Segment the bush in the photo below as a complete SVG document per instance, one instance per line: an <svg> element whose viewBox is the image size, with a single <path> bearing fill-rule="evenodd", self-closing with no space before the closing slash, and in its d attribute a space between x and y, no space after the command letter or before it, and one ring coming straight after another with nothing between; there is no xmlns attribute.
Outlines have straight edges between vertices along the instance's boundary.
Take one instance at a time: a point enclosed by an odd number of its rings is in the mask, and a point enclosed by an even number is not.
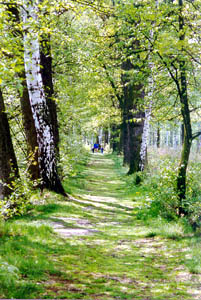
<svg viewBox="0 0 201 300"><path fill-rule="evenodd" d="M160 162L160 168L152 174L147 174L147 176L144 176L144 184L143 184L147 191L147 194L145 198L143 207L141 207L141 211L139 211L138 216L147 216L156 217L160 216L167 219L171 220L177 218L178 203L178 199L176 193L176 176L177 170L174 163L168 159L167 159Z"/></svg>
<svg viewBox="0 0 201 300"><path fill-rule="evenodd" d="M141 172L137 172L131 175L128 175L126 179L127 186L131 188L131 190L133 186L138 186L142 184L146 178L146 173Z"/></svg>
<svg viewBox="0 0 201 300"><path fill-rule="evenodd" d="M1 216L6 219L10 218L16 215L21 215L25 213L28 209L30 205L31 201L30 199L35 191L33 188L34 186L33 182L30 181L29 178L25 177L26 176L22 174L20 178L15 180L12 184L12 193L8 199L1 200L0 205L0 216Z"/></svg>
<svg viewBox="0 0 201 300"><path fill-rule="evenodd" d="M187 219L191 225L194 229L201 229L201 189L200 172L201 164L195 163L191 163L189 167L187 181L187 187L186 198L183 204L184 209L187 213Z"/></svg>
<svg viewBox="0 0 201 300"><path fill-rule="evenodd" d="M146 218L150 216L152 217L156 217L160 216L169 220L172 220L178 218L178 212L179 202L176 191L176 185L178 169L178 161L173 160L170 158L167 158L157 161L158 166L153 173L148 173L143 177L144 181L143 186L146 188L147 192L146 196L137 216ZM200 171L200 165L197 163L190 163L188 168L187 179L187 183L186 198L182 205L187 213L186 218L191 225L194 229L201 228L201 194ZM135 183L133 181L133 186ZM135 178L132 180L135 181Z"/></svg>

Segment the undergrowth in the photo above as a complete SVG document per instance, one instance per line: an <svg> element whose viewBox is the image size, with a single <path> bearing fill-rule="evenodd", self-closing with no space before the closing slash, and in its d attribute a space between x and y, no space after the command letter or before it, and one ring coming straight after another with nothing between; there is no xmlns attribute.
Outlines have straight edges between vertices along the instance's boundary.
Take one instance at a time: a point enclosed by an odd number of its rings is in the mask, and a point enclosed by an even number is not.
<svg viewBox="0 0 201 300"><path fill-rule="evenodd" d="M134 195L134 202L136 198L141 198L140 204L138 207L138 217L143 219L152 218L158 218L159 216L169 221L178 219L178 212L179 202L176 191L176 182L178 170L178 159L170 157L168 154L164 155L159 155L160 153L156 156L150 157L149 168L144 172L139 172L126 177L125 179L128 192ZM194 229L201 230L201 186L200 175L201 163L197 162L197 163L191 161L188 168L186 198L182 205L187 213L185 217L187 221L192 227Z"/></svg>

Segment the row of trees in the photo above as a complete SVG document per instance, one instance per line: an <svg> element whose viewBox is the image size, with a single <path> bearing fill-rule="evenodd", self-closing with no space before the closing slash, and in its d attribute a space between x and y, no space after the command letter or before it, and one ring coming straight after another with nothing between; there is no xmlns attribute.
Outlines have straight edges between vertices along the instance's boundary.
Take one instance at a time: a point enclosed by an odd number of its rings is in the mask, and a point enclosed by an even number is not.
<svg viewBox="0 0 201 300"><path fill-rule="evenodd" d="M86 1L31 1L16 1L1 4L1 18L2 22L1 33L2 48L1 71L1 117L2 121L0 158L1 170L6 170L0 174L1 181L0 192L2 198L11 194L13 178L20 177L14 153L4 101L8 103L13 96L20 101L24 132L26 137L28 167L31 178L39 180L42 188L47 188L65 194L58 175L57 164L59 156L63 157L64 145L71 141L71 147L82 140L82 136L91 136L98 133L98 128L110 128L110 132L113 150L123 152L124 161L129 167L129 174L144 170L147 163L147 148L149 123L150 117L155 127L165 121L176 122L183 125L182 137L183 145L177 181L177 191L180 202L180 213L184 213L182 206L186 188L186 174L192 142L201 134L198 125L195 133L192 129L192 120L195 124L199 121L200 105L199 101L200 93L200 13L201 4L199 0L151 1L112 1L108 0ZM60 139L59 137L58 124L60 124ZM59 152L59 139L62 147Z"/></svg>
<svg viewBox="0 0 201 300"><path fill-rule="evenodd" d="M56 103L53 97L54 93L52 75L52 62L50 40L49 34L43 32L44 28L40 29L39 10L39 3L30 1L24 1L23 3L9 2L4 4L2 11L2 18L4 18L4 33L7 29L7 40L3 43L9 45L9 48L2 49L3 63L13 65L14 73L13 75L17 77L18 87L16 91L19 95L25 135L27 144L28 171L32 179L40 181L41 188L47 188L66 195L59 178L57 170L57 160L59 155L58 146L59 141L57 115L56 110ZM1 124L2 122L0 157L1 157L0 166L1 171L0 176L1 181L0 188L1 199L7 197L12 193L14 179L19 176L17 162L14 151L2 92L1 93ZM2 83L4 90L6 87L6 81ZM2 78L5 79L7 74L2 73Z"/></svg>
<svg viewBox="0 0 201 300"><path fill-rule="evenodd" d="M201 134L200 130L196 132L192 132L192 117L199 119L200 102L199 104L200 90L200 49L199 45L200 35L200 15L197 13L200 12L201 5L200 1L141 1L134 4L130 1L116 3L115 11L118 11L118 26L114 27L113 40L118 41L113 43L120 59L121 74L119 84L121 87L118 91L113 80L111 83L114 88L122 115L122 122L120 128L123 147L124 158L124 162L129 164L129 174L134 172L143 170L146 162L147 126L147 121L151 113L156 119L164 118L164 114L168 112L168 118L177 119L181 121L183 125L183 145L177 179L177 191L180 201L180 205L179 209L180 213L186 213L182 207L182 203L185 198L186 184L186 174L192 142L196 138Z"/></svg>

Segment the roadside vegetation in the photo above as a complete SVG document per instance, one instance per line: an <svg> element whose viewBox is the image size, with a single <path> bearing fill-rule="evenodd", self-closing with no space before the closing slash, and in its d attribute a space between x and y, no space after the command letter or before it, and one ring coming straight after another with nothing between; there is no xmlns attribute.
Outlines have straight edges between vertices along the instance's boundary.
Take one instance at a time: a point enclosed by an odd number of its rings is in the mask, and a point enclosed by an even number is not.
<svg viewBox="0 0 201 300"><path fill-rule="evenodd" d="M170 173L166 177L167 184L156 195L156 185L160 185L161 176L158 168L151 174L147 171L146 175L138 174L140 180L134 175L126 175L127 169L121 166L121 157L109 154L104 155L95 154L89 156L86 160L77 165L77 172L66 181L72 195L68 200L56 194L47 191L42 195L38 193L33 194L29 208L26 214L14 217L5 222L1 220L0 231L0 261L1 265L0 278L0 298L33 299L34 298L49 299L142 299L199 299L200 295L201 254L199 228L195 232L191 225L191 221L185 218L179 218L176 210L171 203L172 192L167 195L167 188L172 189ZM159 158L166 164L164 155ZM152 157L156 164L156 152ZM169 172L163 168L164 173Z"/></svg>

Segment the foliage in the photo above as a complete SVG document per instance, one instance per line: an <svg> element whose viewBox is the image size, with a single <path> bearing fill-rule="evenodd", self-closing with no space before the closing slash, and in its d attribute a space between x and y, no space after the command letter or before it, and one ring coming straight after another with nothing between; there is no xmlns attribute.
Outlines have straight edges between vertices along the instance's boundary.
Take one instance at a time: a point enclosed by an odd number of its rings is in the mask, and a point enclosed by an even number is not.
<svg viewBox="0 0 201 300"><path fill-rule="evenodd" d="M3 218L7 219L17 215L21 215L27 212L28 211L31 204L31 198L34 193L36 196L36 187L38 186L39 182L31 182L30 178L28 177L26 173L21 175L21 177L12 182L12 187L11 185L12 192L11 196L7 199L1 200L0 205L0 214Z"/></svg>
<svg viewBox="0 0 201 300"><path fill-rule="evenodd" d="M190 165L188 172L188 188L186 198L184 202L184 208L187 212L187 218L194 229L200 231L201 229L201 185L199 177L201 164L199 163L192 162Z"/></svg>
<svg viewBox="0 0 201 300"><path fill-rule="evenodd" d="M150 158L150 163L149 170L143 176L143 181L141 185L145 193L141 200L141 204L138 213L138 218L148 218L152 217L156 218L160 216L169 220L174 220L178 218L178 201L175 184L176 180L175 179L177 175L177 162L176 158L169 157L169 155L160 155L160 152L154 152ZM200 226L201 219L200 198L201 197L200 190L201 190L199 177L200 167L200 163L195 163L192 161L189 166L188 171L188 185L184 207L187 214L185 217L194 229ZM135 191L136 177L139 174L129 176L128 181L127 179L128 188Z"/></svg>
<svg viewBox="0 0 201 300"><path fill-rule="evenodd" d="M68 136L68 141L64 141L66 142L60 147L61 151L61 155L59 164L62 171L63 180L64 179L68 178L66 177L76 176L78 171L81 164L85 165L87 163L88 159L88 152L83 145L82 137L80 135L80 141L77 134L76 138L71 136Z"/></svg>
<svg viewBox="0 0 201 300"><path fill-rule="evenodd" d="M175 183L176 173L175 168L173 168L174 163L170 162L170 160L164 160L160 162L160 169L157 173L151 174L146 174L145 178L142 184L144 189L146 190L146 194L143 200L142 199L141 207L138 213L138 217L156 217L160 216L167 219L171 220L176 218L177 214L178 205L178 201L175 188Z"/></svg>

